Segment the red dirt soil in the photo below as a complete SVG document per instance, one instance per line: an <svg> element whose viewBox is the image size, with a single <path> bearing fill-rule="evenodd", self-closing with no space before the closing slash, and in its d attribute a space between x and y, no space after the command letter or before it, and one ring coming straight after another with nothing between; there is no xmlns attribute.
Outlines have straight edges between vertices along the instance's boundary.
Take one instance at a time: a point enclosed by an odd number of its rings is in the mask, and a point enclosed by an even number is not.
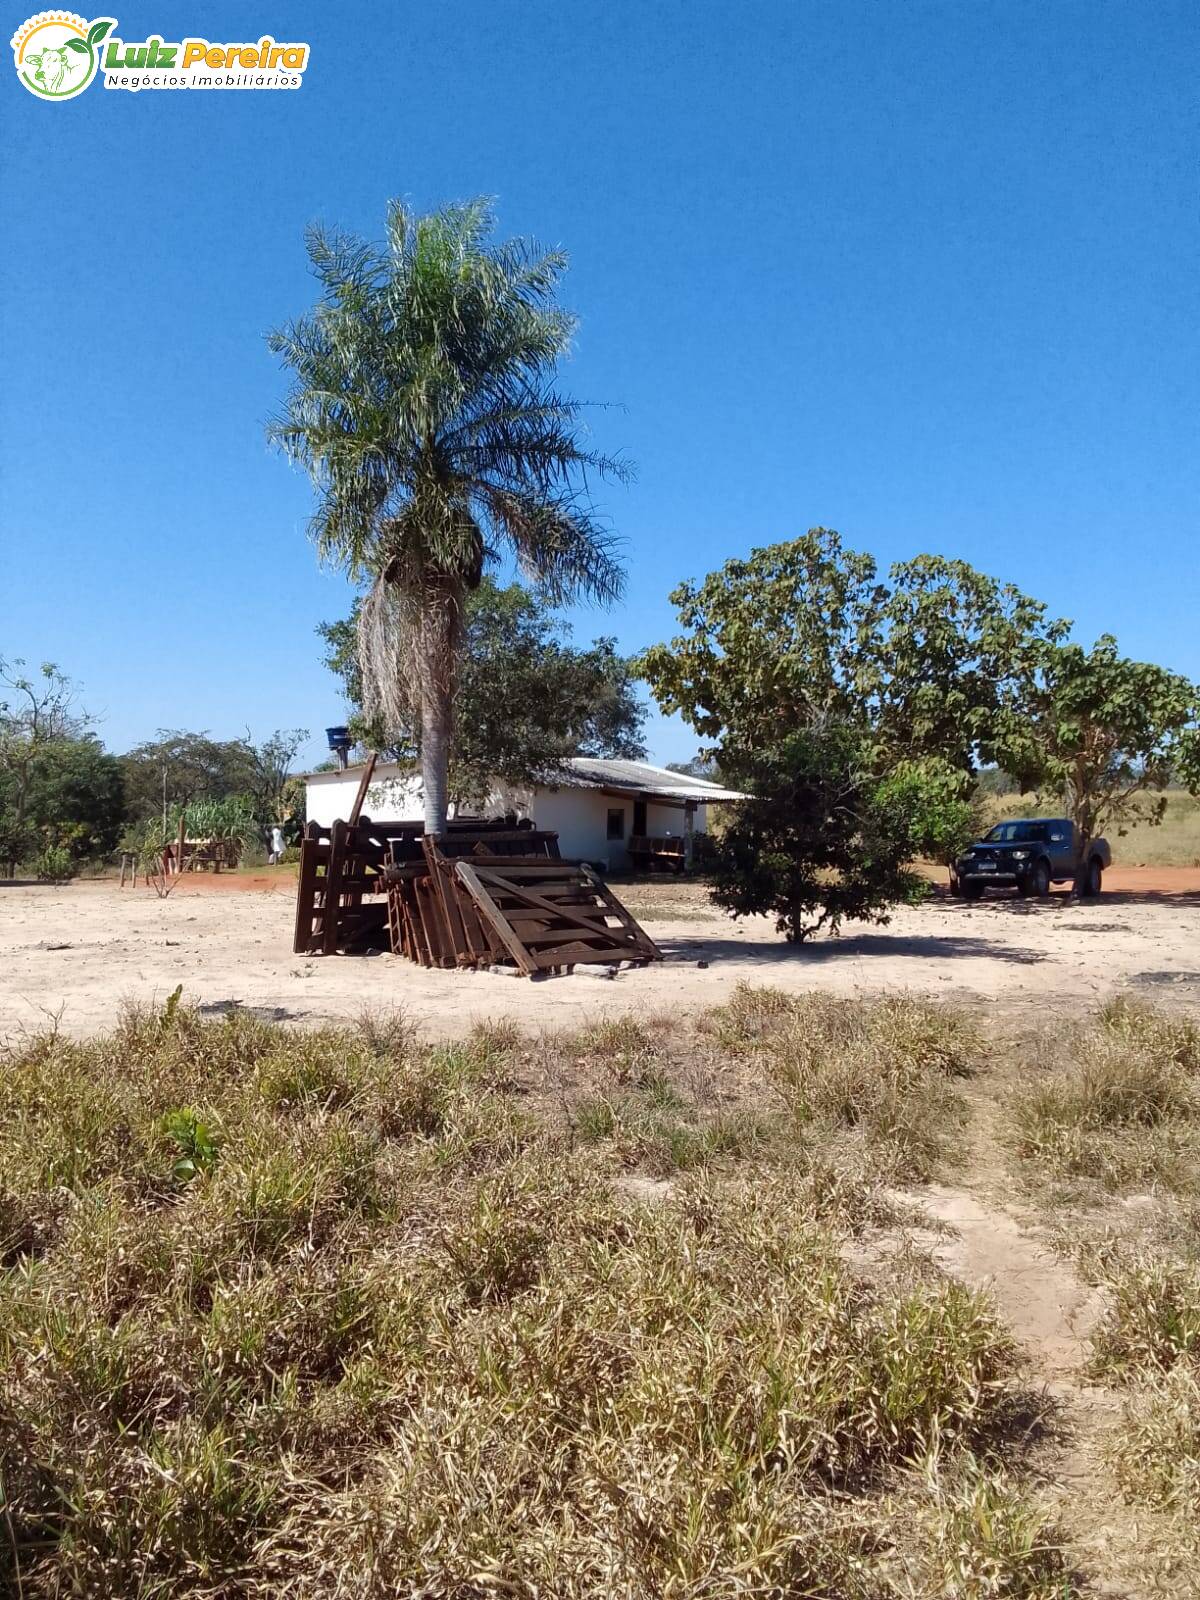
<svg viewBox="0 0 1200 1600"><path fill-rule="evenodd" d="M296 891L297 875L296 870L290 869L284 872L262 871L225 871L220 873L202 872L186 872L171 890L171 898L192 894L252 892L283 893L293 897ZM139 893L146 893L144 885L139 881Z"/></svg>
<svg viewBox="0 0 1200 1600"><path fill-rule="evenodd" d="M1117 865L1108 869L1103 875L1103 895L1116 894L1126 897L1151 897L1164 899L1183 898L1193 899L1200 895L1200 867L1124 866ZM1070 891L1070 884L1052 888L1052 894L1066 896ZM937 874L935 881L945 885L945 874Z"/></svg>
<svg viewBox="0 0 1200 1600"><path fill-rule="evenodd" d="M1136 897L1151 896L1157 898L1200 897L1200 867L1148 867L1114 866L1104 874L1104 892ZM294 894L297 878L295 868L276 872L268 869L260 871L209 873L187 873L173 891L172 895L249 892ZM934 870L929 873L936 885L946 889L945 872ZM1055 887L1052 894L1065 896L1070 890L1067 885Z"/></svg>

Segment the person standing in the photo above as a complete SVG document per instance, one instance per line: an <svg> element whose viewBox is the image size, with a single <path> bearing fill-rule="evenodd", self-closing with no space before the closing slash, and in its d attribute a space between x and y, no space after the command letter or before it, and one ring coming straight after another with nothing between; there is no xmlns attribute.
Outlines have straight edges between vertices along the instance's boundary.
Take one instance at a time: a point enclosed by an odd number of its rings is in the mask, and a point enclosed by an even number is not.
<svg viewBox="0 0 1200 1600"><path fill-rule="evenodd" d="M270 828L270 847L268 860L271 865L277 864L281 861L284 850L284 842L281 827L277 824Z"/></svg>

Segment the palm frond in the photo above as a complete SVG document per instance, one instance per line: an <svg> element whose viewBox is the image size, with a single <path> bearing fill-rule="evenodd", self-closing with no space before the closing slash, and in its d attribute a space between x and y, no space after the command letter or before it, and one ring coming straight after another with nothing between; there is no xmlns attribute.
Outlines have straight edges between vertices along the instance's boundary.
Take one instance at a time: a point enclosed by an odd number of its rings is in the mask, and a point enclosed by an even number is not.
<svg viewBox="0 0 1200 1600"><path fill-rule="evenodd" d="M401 528L407 581L418 581L421 560L470 581L481 559L507 544L529 575L564 598L576 589L601 599L615 597L621 586L612 542L599 526L588 499L591 476L624 480L631 474L626 462L589 447L579 405L552 387L553 368L569 347L577 322L555 299L567 256L525 238L493 244L494 204L482 197L421 217L399 200L389 206L383 246L316 224L306 232L307 253L323 293L312 311L270 333L267 343L293 377L283 410L268 424L269 439L310 474L319 493L311 530L322 556L357 574L380 572L394 557Z"/></svg>

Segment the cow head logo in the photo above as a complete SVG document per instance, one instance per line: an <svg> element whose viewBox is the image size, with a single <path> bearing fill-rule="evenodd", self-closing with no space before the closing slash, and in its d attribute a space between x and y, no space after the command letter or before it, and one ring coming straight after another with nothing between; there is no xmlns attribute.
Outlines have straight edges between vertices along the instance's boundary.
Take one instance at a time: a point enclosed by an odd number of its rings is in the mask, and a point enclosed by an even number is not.
<svg viewBox="0 0 1200 1600"><path fill-rule="evenodd" d="M88 22L78 15L62 11L46 11L28 19L11 39L17 73L24 86L37 97L50 100L65 100L75 97L88 87L96 75L100 61L99 50L102 41L116 25L114 18L104 17Z"/></svg>

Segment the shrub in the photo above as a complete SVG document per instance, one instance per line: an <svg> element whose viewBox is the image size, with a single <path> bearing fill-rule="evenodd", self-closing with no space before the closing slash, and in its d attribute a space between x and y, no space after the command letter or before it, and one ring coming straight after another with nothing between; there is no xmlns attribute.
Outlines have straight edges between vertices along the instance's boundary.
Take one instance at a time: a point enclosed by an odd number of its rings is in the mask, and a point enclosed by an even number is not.
<svg viewBox="0 0 1200 1600"><path fill-rule="evenodd" d="M711 1014L709 1025L727 1046L750 1056L778 1088L796 1131L814 1141L843 1135L870 1149L878 1164L894 1179L928 1178L950 1151L950 1134L963 1123L964 1107L953 1081L974 1071L983 1058L983 1044L971 1023L957 1011L902 996L868 1003L821 995L785 996L773 991L739 986L728 1005Z"/></svg>
<svg viewBox="0 0 1200 1600"><path fill-rule="evenodd" d="M1150 1256L1112 1262L1105 1274L1112 1288L1113 1304L1093 1336L1093 1366L1099 1375L1119 1378L1151 1372L1167 1372L1185 1358L1200 1357L1200 1271L1195 1266Z"/></svg>
<svg viewBox="0 0 1200 1600"><path fill-rule="evenodd" d="M69 881L77 875L78 865L68 849L57 845L46 845L35 859L34 868L36 877L39 882L58 884Z"/></svg>
<svg viewBox="0 0 1200 1600"><path fill-rule="evenodd" d="M1193 1521L1200 1515L1200 1364L1185 1360L1139 1386L1126 1407L1120 1428L1113 1433L1110 1452L1119 1481L1133 1499L1145 1498Z"/></svg>
<svg viewBox="0 0 1200 1600"><path fill-rule="evenodd" d="M984 1465L969 1456L948 1486L935 1481L936 1507L929 1592L961 1600L1069 1600L1077 1592L1059 1545L1054 1541L1047 1514L1005 1471Z"/></svg>

